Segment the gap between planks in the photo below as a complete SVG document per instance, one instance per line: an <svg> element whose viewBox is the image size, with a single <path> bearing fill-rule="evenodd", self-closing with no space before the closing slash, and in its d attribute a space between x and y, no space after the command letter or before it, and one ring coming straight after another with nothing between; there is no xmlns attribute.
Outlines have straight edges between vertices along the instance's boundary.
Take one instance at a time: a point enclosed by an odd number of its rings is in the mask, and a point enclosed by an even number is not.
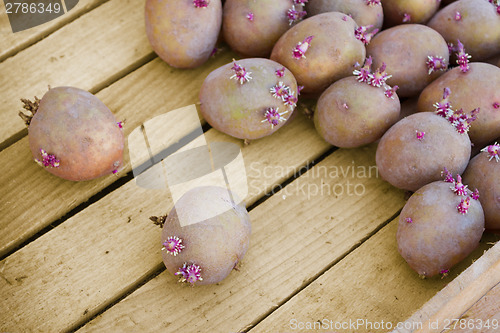
<svg viewBox="0 0 500 333"><path fill-rule="evenodd" d="M4 49L0 50L0 63L6 59L13 56L22 50L38 42L55 31L72 22L88 12L98 7L109 0L79 0L78 4L71 10L65 14L55 19L35 27L15 33L11 31L9 20L5 12L0 13L0 33L2 36L2 45Z"/></svg>

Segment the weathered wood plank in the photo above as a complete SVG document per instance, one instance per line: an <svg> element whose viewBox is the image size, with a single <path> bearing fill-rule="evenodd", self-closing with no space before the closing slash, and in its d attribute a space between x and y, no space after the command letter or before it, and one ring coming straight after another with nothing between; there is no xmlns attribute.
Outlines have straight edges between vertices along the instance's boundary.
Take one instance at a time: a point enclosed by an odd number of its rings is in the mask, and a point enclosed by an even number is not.
<svg viewBox="0 0 500 333"><path fill-rule="evenodd" d="M0 5L0 38L2 42L0 52L0 62L27 47L35 43L51 33L55 31L74 19L91 10L108 0L80 0L75 7L64 15L53 20L36 27L31 28L27 30L21 31L14 34L10 27L9 20L5 12L5 8Z"/></svg>
<svg viewBox="0 0 500 333"><path fill-rule="evenodd" d="M23 123L19 121L17 114L21 107L20 98L42 97L47 90L47 86L75 86L93 92L97 91L154 57L145 33L143 12L144 0L111 0L63 27L46 38L0 63L0 102L0 145L24 129Z"/></svg>
<svg viewBox="0 0 500 333"><path fill-rule="evenodd" d="M345 332L385 332L389 331L405 320L417 308L423 304L481 255L486 248L490 247L487 236L481 243L477 250L451 271L451 275L444 279L436 278L422 280L406 263L398 253L396 239L397 219L395 219L321 276L256 326L251 332L311 331L321 329L326 331ZM422 327L423 321L417 321L412 324L410 331Z"/></svg>
<svg viewBox="0 0 500 333"><path fill-rule="evenodd" d="M0 313L0 330L15 331L37 328L44 331L60 331L79 324L118 298L161 266L160 248L159 244L160 230L148 220L149 216L167 213L172 205L169 192L165 190L149 190L135 185L135 181L130 181L36 240L8 257L0 264L2 297L0 307L7 310ZM311 122L299 115L295 120L270 137L252 142L249 146L242 147L250 189L247 199L249 205L269 190L289 177L307 161L318 157L330 148L317 134ZM205 136L208 142L227 141L243 146L242 141L231 138L212 129ZM265 176L257 173L264 165L277 172L268 172ZM278 143L282 149L275 151L267 148Z"/></svg>
<svg viewBox="0 0 500 333"><path fill-rule="evenodd" d="M27 136L1 152L0 153L0 206L0 256L5 254L48 225L116 180L115 175L84 182L71 182L60 179L48 173L33 162L28 143ZM196 70L182 70L171 68L158 58L98 93L97 95L115 114L117 119L125 120L124 133L126 137L135 128L147 120L183 106L196 103L199 88L205 76L214 69L230 61L234 54L228 52L221 54ZM180 117L172 119L171 133L173 143L188 134L192 126L187 119ZM121 175L131 170L127 152L125 168Z"/></svg>
<svg viewBox="0 0 500 333"><path fill-rule="evenodd" d="M498 332L500 329L500 284L498 284L487 293L464 314L457 323L453 323L454 327L447 332L478 332L489 333Z"/></svg>
<svg viewBox="0 0 500 333"><path fill-rule="evenodd" d="M225 280L218 285L193 288L180 285L172 274L165 272L156 277L82 328L82 332L115 330L122 331L187 331L239 332L249 325L256 322L272 309L276 308L292 294L306 285L322 271L347 253L399 210L403 205L404 193L395 189L372 173L371 177L358 171L373 168L375 148L371 147L349 150L338 150L251 211L252 226L253 230L250 247L239 272L234 272ZM355 174L350 173L355 168ZM353 193L357 190L359 195Z"/></svg>

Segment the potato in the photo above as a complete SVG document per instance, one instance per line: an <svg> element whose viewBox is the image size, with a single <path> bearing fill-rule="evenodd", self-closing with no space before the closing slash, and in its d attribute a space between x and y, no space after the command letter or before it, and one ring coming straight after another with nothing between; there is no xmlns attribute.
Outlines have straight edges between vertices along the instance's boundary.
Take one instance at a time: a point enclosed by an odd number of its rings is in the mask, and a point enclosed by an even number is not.
<svg viewBox="0 0 500 333"><path fill-rule="evenodd" d="M298 84L304 86L302 93L309 97L319 96L328 86L337 80L352 74L356 63L362 64L365 59L366 50L364 44L356 38L354 33L357 26L353 19L345 14L337 12L328 12L308 18L300 22L283 34L274 47L271 54L271 59L282 64L292 72L297 80Z"/></svg>
<svg viewBox="0 0 500 333"><path fill-rule="evenodd" d="M461 261L466 257L478 246L484 230L484 214L480 203L469 195L458 195L454 192L450 183L442 181L437 181L426 185L413 194L407 202L400 214L397 233L398 251L413 270L423 277L431 277L438 274L446 274L453 266Z"/></svg>
<svg viewBox="0 0 500 333"><path fill-rule="evenodd" d="M396 187L411 191L415 191L427 184L440 179L442 170L445 166L454 174L462 174L469 162L471 151L471 143L467 133L460 133L444 118L434 113L423 112L410 115L394 124L382 137L378 145L376 153L376 163L381 177Z"/></svg>
<svg viewBox="0 0 500 333"><path fill-rule="evenodd" d="M77 181L89 180L117 172L122 165L124 144L124 138L121 126L107 107L96 97L90 93L81 89L72 87L56 87L50 89L39 102L38 108L34 110L34 115L29 123L28 134L30 149L35 160L49 172L57 176L68 180Z"/></svg>
<svg viewBox="0 0 500 333"><path fill-rule="evenodd" d="M372 26L372 29L381 29L383 24L384 18L382 7L380 1L376 0L369 2L365 0L316 0L306 3L305 7L308 15L308 17L331 11L339 12L351 15L358 26Z"/></svg>
<svg viewBox="0 0 500 333"><path fill-rule="evenodd" d="M269 57L269 56L274 45L284 32L288 30L293 22L287 15L289 11L295 10L299 16L302 11L305 16L302 6L293 6L292 0L274 0L274 1L262 0L252 1L248 0L227 0L223 9L223 20L222 31L224 39L233 50L246 57Z"/></svg>
<svg viewBox="0 0 500 333"><path fill-rule="evenodd" d="M370 43L366 46L367 55L373 57L373 67L380 67L384 61L387 66L386 72L393 76L386 82L392 86L399 86L398 97L410 97L418 95L427 85L437 78L442 75L447 68L449 61L449 53L447 44L441 35L434 30L426 26L419 24L406 24L396 26L380 32L374 36ZM437 68L431 71L429 65L429 57L434 57Z"/></svg>
<svg viewBox="0 0 500 333"><path fill-rule="evenodd" d="M361 146L376 141L384 134L386 130L398 120L400 111L400 104L398 96L394 93L391 98L386 96L384 87L375 87L364 82L359 82L356 77L352 76L338 80L322 93L318 101L314 117L314 123L317 131L326 141L335 146L348 148Z"/></svg>
<svg viewBox="0 0 500 333"><path fill-rule="evenodd" d="M193 68L201 65L208 60L214 49L221 28L222 16L222 6L220 0L146 0L145 9L145 18L146 34L153 49L158 55L162 59L171 66L179 68Z"/></svg>
<svg viewBox="0 0 500 333"><path fill-rule="evenodd" d="M443 36L447 43L452 43L457 46L457 39L465 46L465 51L472 56L472 61L481 61L496 54L500 53L500 16L497 12L495 6L487 1L467 0L460 0L450 4L436 13L432 19L428 22L428 26L439 32Z"/></svg>
<svg viewBox="0 0 500 333"><path fill-rule="evenodd" d="M417 107L419 112L426 111L434 111L433 104L441 100L444 87L448 87L451 91L449 98L449 102L454 109L462 109L469 114L472 109L480 108L476 119L471 125L469 133L470 138L474 145L478 147L483 147L500 136L500 68L490 64L482 63L470 63L468 72L463 73L458 66L447 72L426 87L420 94Z"/></svg>
<svg viewBox="0 0 500 333"><path fill-rule="evenodd" d="M491 231L500 232L500 145L496 143L486 147L470 161L468 166L463 175L463 182L469 185L470 189L479 189L479 199L484 210L485 218L485 228Z"/></svg>
<svg viewBox="0 0 500 333"><path fill-rule="evenodd" d="M201 113L210 125L220 131L237 138L250 140L260 138L271 134L278 130L289 119L295 108L298 94L296 81L292 73L280 64L268 59L260 58L247 58L224 65L210 73L203 82L199 95Z"/></svg>
<svg viewBox="0 0 500 333"><path fill-rule="evenodd" d="M217 283L225 279L242 259L248 249L251 230L250 218L246 209L243 205L235 203L235 195L225 188L213 186L195 187L187 192L175 203L174 207L165 220L162 233L162 253L163 261L168 271L178 276L180 281L198 285L204 285Z"/></svg>
<svg viewBox="0 0 500 333"><path fill-rule="evenodd" d="M384 15L384 22L386 26L392 26L405 23L424 24L435 14L439 7L441 1L435 0L383 0L382 4Z"/></svg>

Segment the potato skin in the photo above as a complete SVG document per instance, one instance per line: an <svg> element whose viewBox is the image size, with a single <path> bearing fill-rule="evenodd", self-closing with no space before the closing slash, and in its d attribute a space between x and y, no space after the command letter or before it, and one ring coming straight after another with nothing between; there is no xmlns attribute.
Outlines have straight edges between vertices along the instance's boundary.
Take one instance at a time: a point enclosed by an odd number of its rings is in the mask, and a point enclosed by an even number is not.
<svg viewBox="0 0 500 333"><path fill-rule="evenodd" d="M477 119L471 124L469 135L475 146L482 147L500 136L500 108L494 108L495 103L500 103L500 68L490 64L484 63L469 63L470 69L465 74L457 67L450 70L434 81L425 88L419 96L417 107L420 112L434 110L433 104L440 101L442 98L444 88L448 87L451 91L449 101L453 109L462 109L468 113L476 108L480 109Z"/></svg>
<svg viewBox="0 0 500 333"><path fill-rule="evenodd" d="M208 60L215 46L221 28L222 16L222 6L220 0L211 0L206 8L196 8L191 0L146 0L145 9L145 19L146 33L152 47L159 57L171 66L179 68L193 68L201 65Z"/></svg>
<svg viewBox="0 0 500 333"><path fill-rule="evenodd" d="M52 154L61 161L59 167L46 167L47 171L66 180L79 181L94 179L111 173L121 167L123 159L124 139L123 133L111 111L98 98L86 91L72 87L56 87L50 89L41 99L39 107L28 128L28 133L30 148L35 159L41 161L41 149L45 150L48 154Z"/></svg>
<svg viewBox="0 0 500 333"><path fill-rule="evenodd" d="M272 1L264 0L227 0L223 9L223 20L222 31L224 39L232 49L245 57L269 57L272 49L277 40L290 28L290 24L286 15L288 10L293 6L291 0L276 0ZM251 22L246 16L251 12L255 16Z"/></svg>
<svg viewBox="0 0 500 333"><path fill-rule="evenodd" d="M375 35L371 41L366 47L367 55L372 56L373 60L372 68L375 69L379 67L384 63L387 65L386 72L393 76L386 82L392 86L398 85L399 89L397 92L399 97L410 97L418 95L427 85L444 73L444 71L435 71L429 75L429 71L426 64L429 56L438 56L443 58L448 65L449 59L449 53L447 44L441 35L434 30L426 26L419 24L403 24L382 31Z"/></svg>
<svg viewBox="0 0 500 333"><path fill-rule="evenodd" d="M271 59L282 64L292 72L297 80L298 84L304 86L302 93L307 97L317 97L332 83L339 79L351 75L356 63L363 64L365 59L366 51L363 43L355 38L354 33L357 26L353 19L345 14L337 12L328 12L308 18L300 22L283 34L274 47L271 54ZM304 58L296 59L293 55L293 51L298 43L303 41L310 36L314 36Z"/></svg>
<svg viewBox="0 0 500 333"><path fill-rule="evenodd" d="M332 11L350 14L358 26L364 26L373 25L372 29L381 29L383 24L384 18L383 10L381 5L368 5L365 0L343 0L339 1L335 0L316 0L307 2L305 7L309 17L323 13Z"/></svg>
<svg viewBox="0 0 500 333"><path fill-rule="evenodd" d="M397 122L383 135L378 145L376 153L376 162L381 177L397 188L414 191L431 182L441 179L441 172L445 166L453 175L463 173L469 161L471 152L471 143L467 133L460 134L455 129L446 119L434 113L425 112L413 114ZM416 136L417 131L426 133L421 141Z"/></svg>
<svg viewBox="0 0 500 333"><path fill-rule="evenodd" d="M357 81L356 77L350 76L339 80L333 83L319 98L314 116L314 123L317 131L326 141L335 146L347 148L357 147L377 141L398 119L400 112L400 101L395 93L393 99L386 97L382 87L374 87L366 83Z"/></svg>
<svg viewBox="0 0 500 333"><path fill-rule="evenodd" d="M428 26L439 32L447 42L457 45L457 38L464 45L465 51L472 56L471 61L481 61L500 53L500 15L497 14L494 6L487 1L467 0L458 0L439 10L428 23ZM457 21L454 17L458 11L461 15L461 19Z"/></svg>
<svg viewBox="0 0 500 333"><path fill-rule="evenodd" d="M283 77L278 77L274 71L284 68L282 65L271 60L262 58L248 58L235 61L238 65L243 66L251 75L252 79L242 84L231 78L234 73L232 69L233 63L226 64L211 72L203 82L199 95L201 113L211 126L222 132L237 138L250 140L260 138L271 134L283 126L292 114L295 107L288 106L280 99L273 97L270 89L281 81L297 96L297 83L292 73L285 67ZM264 119L266 110L272 107L277 108L280 113L289 110L283 115L284 121L273 127Z"/></svg>
<svg viewBox="0 0 500 333"><path fill-rule="evenodd" d="M463 215L456 210L463 197L455 194L450 188L451 184L443 181L437 181L426 185L413 194L407 202L400 214L397 233L398 251L412 269L422 276L431 277L449 269L469 255L478 245L484 230L484 217L483 210L479 201L470 198L470 204L467 214ZM407 222L406 218L411 218L412 222Z"/></svg>
<svg viewBox="0 0 500 333"><path fill-rule="evenodd" d="M468 184L471 190L478 189L480 194L479 199L483 208L485 216L485 228L491 231L500 232L500 162L497 162L494 158L490 160L490 155L486 152L481 152L471 159L468 166L463 175L463 180L464 184Z"/></svg>
<svg viewBox="0 0 500 333"><path fill-rule="evenodd" d="M248 249L251 230L250 218L246 209L242 204L235 204L229 200L228 190L220 187L212 186L204 186L195 188L189 191L176 202L174 207L168 215L162 230L162 244L169 236L176 236L182 239L182 243L185 247L180 253L174 256L166 251L162 251L163 262L170 273L175 274L184 263L200 265L202 281L196 281L194 285L204 285L218 283L228 276L233 269L242 259ZM214 215L221 210L225 212L201 221L180 221L179 216L185 216L189 219L204 216Z"/></svg>
<svg viewBox="0 0 500 333"><path fill-rule="evenodd" d="M382 5L384 14L384 18L386 26L392 26L407 23L402 20L405 19L405 14L409 14L409 23L425 24L437 11L439 9L440 1L434 0L414 0L410 1L404 0L383 0Z"/></svg>

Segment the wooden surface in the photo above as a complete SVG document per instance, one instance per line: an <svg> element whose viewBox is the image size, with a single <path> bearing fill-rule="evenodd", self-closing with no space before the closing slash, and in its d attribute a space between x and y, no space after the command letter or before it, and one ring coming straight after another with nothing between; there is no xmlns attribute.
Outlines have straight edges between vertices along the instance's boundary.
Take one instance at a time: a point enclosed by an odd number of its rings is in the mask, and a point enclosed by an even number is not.
<svg viewBox="0 0 500 333"><path fill-rule="evenodd" d="M66 15L38 27L14 34L10 30L4 9L0 6L0 196L0 332L53 332L78 330L84 332L269 332L310 331L307 325L339 325L360 320L385 327L332 328L328 331L357 332L386 332L387 323L427 320L454 306L447 305L450 300L462 302L461 318L498 318L498 312L483 312L485 308L498 308L498 258L498 245L482 256L497 241L499 236L485 235L478 249L444 278L420 280L397 253L395 236L398 213L405 203L406 194L380 179L375 166L375 144L357 149L334 149L317 135L312 121L305 116L303 107L298 108L294 119L274 134L246 145L201 123L205 131L204 136L192 137L198 120L173 112L168 128L158 127L150 120L171 111L196 104L199 89L207 73L239 56L226 49L199 68L191 70L173 69L154 55L144 33L143 0L80 0L79 4ZM168 213L174 202L168 189L147 189L136 184L127 148L125 167L119 174L79 183L65 181L49 174L32 160L25 128L17 113L21 108L20 98L42 97L48 86L70 85L91 91L111 109L118 119L125 121L124 132L127 137L142 124L164 140L164 147L176 147L178 142L189 146L205 142L230 142L241 148L247 178L238 180L249 185L245 200L252 220L251 244L239 270L217 285L193 288L179 284L174 276L166 271L161 260L160 229L149 220L149 216ZM467 288L451 289L465 278L459 273L468 268ZM428 301L445 294L433 308Z"/></svg>

